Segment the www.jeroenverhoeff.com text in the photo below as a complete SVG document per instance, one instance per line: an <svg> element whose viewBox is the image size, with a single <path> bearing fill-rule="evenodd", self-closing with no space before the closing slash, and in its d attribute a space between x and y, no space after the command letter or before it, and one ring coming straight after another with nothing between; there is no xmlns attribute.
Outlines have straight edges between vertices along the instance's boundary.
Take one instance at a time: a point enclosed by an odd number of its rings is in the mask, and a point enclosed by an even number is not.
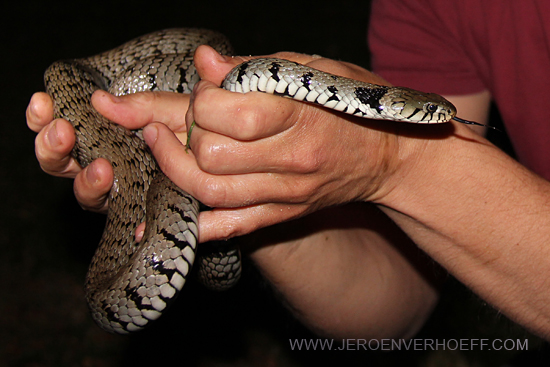
<svg viewBox="0 0 550 367"><path fill-rule="evenodd" d="M493 351L528 350L528 340L514 339L407 339L373 339L369 340L365 339L289 339L290 346L291 350L326 351L409 351L444 350L458 350L462 351L471 350L489 350Z"/></svg>

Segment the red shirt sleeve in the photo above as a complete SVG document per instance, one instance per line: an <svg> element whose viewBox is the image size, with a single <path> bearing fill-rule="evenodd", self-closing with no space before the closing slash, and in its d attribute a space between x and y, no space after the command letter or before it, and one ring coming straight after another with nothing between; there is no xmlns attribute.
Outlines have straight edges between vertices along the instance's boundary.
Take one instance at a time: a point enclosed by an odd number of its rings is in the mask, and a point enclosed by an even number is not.
<svg viewBox="0 0 550 367"><path fill-rule="evenodd" d="M477 72L470 58L464 51L464 43L457 20L462 16L463 7L460 1L438 0L373 0L368 40L372 55L372 66L374 71L393 84L446 95L467 94L479 92L487 89Z"/></svg>
<svg viewBox="0 0 550 367"><path fill-rule="evenodd" d="M373 70L393 84L445 95L470 94L488 90L498 107L519 160L530 169L550 180L550 119L547 112L548 98L550 91L550 2L546 0L512 1L489 0L374 0L369 31L369 45L372 52Z"/></svg>

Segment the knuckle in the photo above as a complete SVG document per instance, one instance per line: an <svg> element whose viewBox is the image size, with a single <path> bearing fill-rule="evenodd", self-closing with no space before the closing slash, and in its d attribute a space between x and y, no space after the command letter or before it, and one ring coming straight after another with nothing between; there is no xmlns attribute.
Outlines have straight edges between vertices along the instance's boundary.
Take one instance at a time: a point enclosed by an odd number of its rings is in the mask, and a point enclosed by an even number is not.
<svg viewBox="0 0 550 367"><path fill-rule="evenodd" d="M227 222L226 222L219 226L215 229L214 237L219 240L224 240L232 238L238 236L242 235L243 230L239 231L237 225L238 224Z"/></svg>
<svg viewBox="0 0 550 367"><path fill-rule="evenodd" d="M73 191L75 196L81 207L86 209L91 207L90 202L89 195L89 191L86 186L84 178L82 172L75 177L73 184Z"/></svg>
<svg viewBox="0 0 550 367"><path fill-rule="evenodd" d="M239 121L236 125L239 130L235 132L235 136L242 140L252 140L258 138L261 131L261 127L265 124L266 118L263 108L258 108L258 104L243 103L237 108L238 114L236 117Z"/></svg>
<svg viewBox="0 0 550 367"><path fill-rule="evenodd" d="M158 92L150 91L144 91L146 92L132 94L123 97L130 98L133 102L146 108L151 106L154 105L159 96Z"/></svg>
<svg viewBox="0 0 550 367"><path fill-rule="evenodd" d="M46 93L42 92L38 92L33 94L25 112L26 117L27 125L31 130L38 133L40 131L53 119L53 108L50 97ZM48 114L48 106L50 110Z"/></svg>
<svg viewBox="0 0 550 367"><path fill-rule="evenodd" d="M287 159L297 173L306 174L312 174L320 171L323 165L323 151L320 149L307 149L303 145L301 149L289 149L287 153Z"/></svg>
<svg viewBox="0 0 550 367"><path fill-rule="evenodd" d="M63 173L62 171L65 167L67 159L63 157L56 155L56 153L49 148L47 144L43 140L44 138L42 134L39 134L35 139L35 155L40 166L43 171L49 174L54 175L59 175Z"/></svg>
<svg viewBox="0 0 550 367"><path fill-rule="evenodd" d="M208 177L201 182L198 186L198 188L195 193L197 199L207 206L212 207L223 207L226 201L227 195L226 187L218 178L214 177Z"/></svg>
<svg viewBox="0 0 550 367"><path fill-rule="evenodd" d="M226 150L221 146L217 144L209 142L207 137L201 137L195 142L194 147L194 152L197 163L199 167L202 170L209 173L219 173L220 165L223 161L226 156L225 152Z"/></svg>
<svg viewBox="0 0 550 367"><path fill-rule="evenodd" d="M310 152L307 154L302 154L301 159L297 160L297 164L300 171L307 174L314 173L319 171L322 164L319 155L314 152Z"/></svg>
<svg viewBox="0 0 550 367"><path fill-rule="evenodd" d="M330 59L325 58L322 58L311 61L308 65L315 68L320 70L324 70L336 75L346 76L347 77L351 76L354 72L352 65L347 63Z"/></svg>
<svg viewBox="0 0 550 367"><path fill-rule="evenodd" d="M86 172L82 170L76 177L73 184L73 190L76 198L82 208L89 211L98 212L102 211L106 209L107 197L105 194L91 185L86 176Z"/></svg>
<svg viewBox="0 0 550 367"><path fill-rule="evenodd" d="M291 195L290 193L291 199L294 203L307 203L311 201L311 200L319 190L319 185L311 180L303 180L299 182L294 182L290 189Z"/></svg>
<svg viewBox="0 0 550 367"><path fill-rule="evenodd" d="M212 111L212 105L219 105L219 90L215 90L211 88L206 88L203 82L199 82L195 88L191 98L191 103L193 112L193 116L196 121L201 121L208 117Z"/></svg>

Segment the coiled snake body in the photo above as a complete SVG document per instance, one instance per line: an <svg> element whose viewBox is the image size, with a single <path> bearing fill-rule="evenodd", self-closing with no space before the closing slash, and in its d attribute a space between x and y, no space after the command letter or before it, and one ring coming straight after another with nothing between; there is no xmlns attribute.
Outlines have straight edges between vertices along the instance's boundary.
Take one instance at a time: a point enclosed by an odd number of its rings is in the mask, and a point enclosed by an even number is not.
<svg viewBox="0 0 550 367"><path fill-rule="evenodd" d="M162 173L138 132L132 132L107 120L95 111L90 103L91 93L100 88L117 95L153 90L189 93L199 78L193 64L193 53L200 44L208 44L223 54L229 54L231 49L226 39L216 32L193 29L172 29L157 32L135 39L113 50L88 58L56 62L45 73L46 90L54 100L54 118L66 118L75 127L76 139L73 155L83 167L100 157L108 159L113 166L115 179L109 198L109 211L104 232L86 278L86 297L93 317L100 326L109 332L126 333L139 330L160 316L164 309L175 299L188 277L194 262L198 239L197 221L199 202L175 185ZM330 75L286 60L259 59L241 64L227 76L222 87L235 92L262 91L320 104L326 107L368 118L398 120L421 123L446 122L455 117L455 107L439 95L422 93L410 89L379 86ZM240 258L237 249L221 247L201 262L201 272L214 289L230 286L240 277ZM134 240L136 226L144 220L147 226L141 243Z"/></svg>

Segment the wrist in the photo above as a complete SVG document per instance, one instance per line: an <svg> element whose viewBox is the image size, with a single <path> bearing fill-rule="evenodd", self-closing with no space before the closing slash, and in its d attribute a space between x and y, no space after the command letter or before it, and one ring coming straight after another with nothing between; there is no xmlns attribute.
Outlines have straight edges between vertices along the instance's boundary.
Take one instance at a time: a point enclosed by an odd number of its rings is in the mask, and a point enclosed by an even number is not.
<svg viewBox="0 0 550 367"><path fill-rule="evenodd" d="M376 190L364 199L378 205L392 208L398 210L417 186L434 185L433 191L437 189L437 177L431 179L437 168L445 174L449 172L448 168L451 158L446 152L446 148L450 146L449 141L453 140L453 124L429 125L414 125L401 123L396 125L394 131L390 132L395 140L393 144L382 143L381 147L385 150L381 153L382 159L378 165ZM472 133L472 138L481 138L469 130L466 132Z"/></svg>
<svg viewBox="0 0 550 367"><path fill-rule="evenodd" d="M393 173L386 177L383 187L379 189L380 195L375 204L390 208L422 222L426 221L445 207L452 201L461 195L479 199L483 196L483 187L486 183L485 176L491 175L497 161L509 159L503 153L469 128L459 124L454 125L450 123L443 126L426 126L426 130L417 135L401 136L399 146L399 163ZM496 160L491 159L491 155L497 155Z"/></svg>

